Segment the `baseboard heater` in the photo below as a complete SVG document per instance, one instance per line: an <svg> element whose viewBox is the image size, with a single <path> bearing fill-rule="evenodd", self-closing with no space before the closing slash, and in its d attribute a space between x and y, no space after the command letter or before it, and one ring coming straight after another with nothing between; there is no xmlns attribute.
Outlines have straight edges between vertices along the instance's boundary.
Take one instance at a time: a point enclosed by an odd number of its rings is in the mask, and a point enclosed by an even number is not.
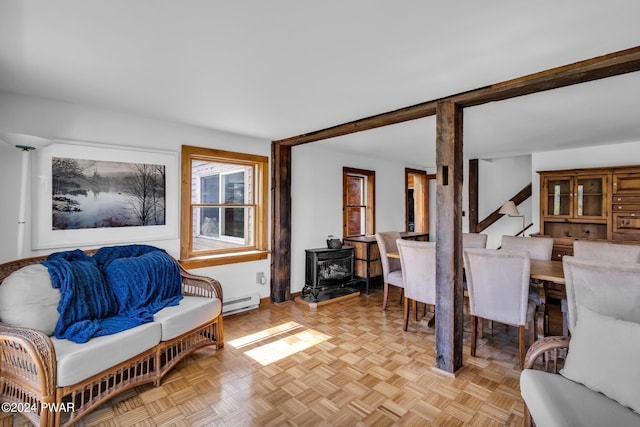
<svg viewBox="0 0 640 427"><path fill-rule="evenodd" d="M260 295L257 293L246 296L238 297L223 301L223 315L227 315L241 312L253 309L258 309L260 302Z"/></svg>

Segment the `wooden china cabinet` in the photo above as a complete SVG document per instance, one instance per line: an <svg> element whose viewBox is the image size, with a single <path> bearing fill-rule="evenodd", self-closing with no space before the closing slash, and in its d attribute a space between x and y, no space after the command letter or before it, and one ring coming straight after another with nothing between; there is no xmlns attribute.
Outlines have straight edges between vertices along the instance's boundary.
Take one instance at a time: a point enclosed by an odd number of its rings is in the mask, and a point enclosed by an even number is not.
<svg viewBox="0 0 640 427"><path fill-rule="evenodd" d="M592 239L614 241L620 243L640 243L640 165L626 167L603 168L545 171L540 171L540 216L541 226L540 235L554 237L553 259L561 259L563 255L571 255L573 251L573 241L577 239Z"/></svg>
<svg viewBox="0 0 640 427"><path fill-rule="evenodd" d="M630 171L617 173L613 174L612 195L612 223L611 238L614 240L629 240L640 241L640 168L635 172Z"/></svg>

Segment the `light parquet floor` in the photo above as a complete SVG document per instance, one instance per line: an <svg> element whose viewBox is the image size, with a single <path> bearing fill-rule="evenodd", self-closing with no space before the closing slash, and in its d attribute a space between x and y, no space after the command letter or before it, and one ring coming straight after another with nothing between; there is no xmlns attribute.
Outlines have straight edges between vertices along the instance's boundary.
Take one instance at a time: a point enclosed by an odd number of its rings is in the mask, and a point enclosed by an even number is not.
<svg viewBox="0 0 640 427"><path fill-rule="evenodd" d="M144 385L118 396L83 419L79 424L85 426L447 426L473 425L478 426L523 425L523 403L520 396L516 329L496 324L493 331L485 329L484 338L479 340L477 358L470 357L468 318L464 335L464 367L455 378L435 372L435 334L425 320L410 322L409 331L402 332L403 311L397 294L391 294L387 312L381 312L381 289L372 289L372 294L320 307L315 311L300 303L284 303L225 318L225 346L223 350L201 349L180 363L163 381L161 386ZM292 354L274 361L282 352L295 350ZM264 366L250 356L267 358ZM25 420L16 419L16 425L23 425Z"/></svg>

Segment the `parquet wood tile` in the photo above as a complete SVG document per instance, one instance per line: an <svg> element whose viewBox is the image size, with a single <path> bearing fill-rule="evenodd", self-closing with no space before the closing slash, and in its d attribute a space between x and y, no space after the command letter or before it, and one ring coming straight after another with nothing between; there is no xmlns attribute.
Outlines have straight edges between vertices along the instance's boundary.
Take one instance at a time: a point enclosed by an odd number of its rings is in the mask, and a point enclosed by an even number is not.
<svg viewBox="0 0 640 427"><path fill-rule="evenodd" d="M302 304L284 303L225 318L225 346L223 350L201 349L183 361L167 375L160 386L144 385L131 390L111 400L79 422L81 426L427 426L519 426L524 424L523 415L524 409L519 390L518 340L516 329L494 324L493 329L485 328L483 337L478 340L477 358L470 358L468 318L465 330L464 367L455 378L435 371L435 332L426 325L431 313L419 321L410 320L408 332L403 332L403 309L396 299L390 300L387 312L381 312L382 291L374 288L371 294L320 307L315 311ZM16 417L15 425L29 425L22 417Z"/></svg>

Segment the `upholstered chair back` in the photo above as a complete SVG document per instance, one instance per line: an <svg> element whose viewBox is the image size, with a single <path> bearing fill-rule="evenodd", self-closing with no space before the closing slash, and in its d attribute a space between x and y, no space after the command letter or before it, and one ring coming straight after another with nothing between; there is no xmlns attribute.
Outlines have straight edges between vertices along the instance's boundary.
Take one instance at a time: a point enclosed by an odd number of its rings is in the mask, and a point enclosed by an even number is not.
<svg viewBox="0 0 640 427"><path fill-rule="evenodd" d="M479 317L512 325L525 326L527 322L527 317L530 271L530 257L527 251L506 251L491 249L465 249L463 254L469 297L470 314Z"/></svg>
<svg viewBox="0 0 640 427"><path fill-rule="evenodd" d="M404 281L404 294L407 298L427 304L435 304L435 297L436 293L435 284L435 242L414 241L398 239L397 244L399 250Z"/></svg>
<svg viewBox="0 0 640 427"><path fill-rule="evenodd" d="M375 235L379 249L383 272L384 281L387 282L389 274L394 271L401 271L401 266L400 259L394 258L389 258L387 255L388 252L397 252L398 250L396 242L400 237L400 233L397 231L389 231L385 232L380 232Z"/></svg>
<svg viewBox="0 0 640 427"><path fill-rule="evenodd" d="M472 248L486 248L487 240L488 235L479 233L463 233L463 249Z"/></svg>
<svg viewBox="0 0 640 427"><path fill-rule="evenodd" d="M624 263L640 263L640 245L619 244L607 242L583 240L575 240L573 247L573 254L575 258Z"/></svg>
<svg viewBox="0 0 640 427"><path fill-rule="evenodd" d="M530 254L530 259L546 260L550 260L551 258L553 246L553 238L523 237L519 237L504 235L502 237L501 249L507 250L526 251Z"/></svg>
<svg viewBox="0 0 640 427"><path fill-rule="evenodd" d="M636 263L623 264L597 260L585 260L572 256L563 256L563 263L566 285L569 330L573 331L577 321L577 306L583 306L600 314L624 320L640 323L640 264Z"/></svg>

